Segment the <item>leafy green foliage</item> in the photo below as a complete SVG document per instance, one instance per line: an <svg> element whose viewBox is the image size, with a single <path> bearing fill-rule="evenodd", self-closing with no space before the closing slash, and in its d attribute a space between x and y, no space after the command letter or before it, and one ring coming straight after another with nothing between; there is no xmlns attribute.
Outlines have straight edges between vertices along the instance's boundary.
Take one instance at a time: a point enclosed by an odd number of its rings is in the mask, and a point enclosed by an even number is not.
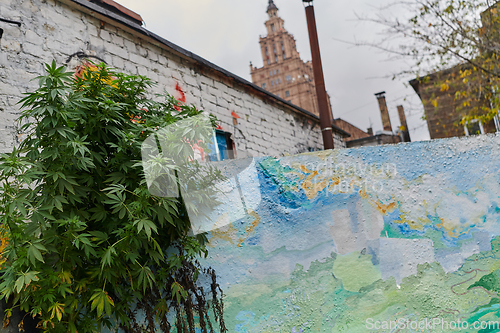
<svg viewBox="0 0 500 333"><path fill-rule="evenodd" d="M147 297L149 306L157 306L155 314L162 320L164 328L169 308L179 308L178 319L185 315L179 304L191 301L187 290L195 291L193 278L180 281L174 279L200 273L194 259L206 253L204 236L188 237L190 225L183 203L179 199L153 197L148 190L141 164L141 142L156 130L200 113L193 107L181 105L169 95L162 103L150 101L145 95L152 84L147 78L118 73L103 65L89 65L78 77L53 63L46 66L47 75L39 78L39 88L21 101L24 110L20 118L22 131L29 134L17 150L0 157L0 218L8 244L2 255L6 261L1 271L3 277L0 287L1 297L40 320L39 327L48 332L97 332L103 327L129 327L134 321L135 305L144 306ZM183 151L190 151L188 142L180 142Z"/></svg>

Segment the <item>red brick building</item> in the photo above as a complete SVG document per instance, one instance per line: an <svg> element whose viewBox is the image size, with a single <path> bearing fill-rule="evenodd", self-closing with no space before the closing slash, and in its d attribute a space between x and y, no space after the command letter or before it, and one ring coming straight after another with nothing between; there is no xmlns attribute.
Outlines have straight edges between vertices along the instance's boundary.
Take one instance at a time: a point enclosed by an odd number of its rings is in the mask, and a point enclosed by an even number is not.
<svg viewBox="0 0 500 333"><path fill-rule="evenodd" d="M468 113L474 106L488 105L489 101L483 98L468 107L463 107L463 101L455 98L457 92L462 91L466 88L465 84L460 76L460 72L465 66L457 66L449 69L430 74L422 78L411 80L410 84L419 96L424 106L425 115L428 126L431 139L435 139L473 135L490 133L494 133L497 129L497 125L494 120L487 123L478 122L478 121L471 122L465 126L460 123L464 115Z"/></svg>

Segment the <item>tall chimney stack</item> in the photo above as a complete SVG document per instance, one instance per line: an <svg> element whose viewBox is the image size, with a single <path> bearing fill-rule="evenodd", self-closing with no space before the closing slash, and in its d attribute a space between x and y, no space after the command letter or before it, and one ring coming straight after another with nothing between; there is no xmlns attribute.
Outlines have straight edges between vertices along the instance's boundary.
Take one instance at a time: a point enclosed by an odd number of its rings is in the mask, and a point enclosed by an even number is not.
<svg viewBox="0 0 500 333"><path fill-rule="evenodd" d="M407 123L404 109L402 105L398 105L400 106L397 106L399 116L402 129L401 127L401 129L403 136L403 142L411 142L411 137L410 139L409 131Z"/></svg>
<svg viewBox="0 0 500 333"><path fill-rule="evenodd" d="M385 91L377 93L375 95L377 98L379 105L383 126L384 131L387 131L392 132L392 128L390 119L387 107L385 96Z"/></svg>

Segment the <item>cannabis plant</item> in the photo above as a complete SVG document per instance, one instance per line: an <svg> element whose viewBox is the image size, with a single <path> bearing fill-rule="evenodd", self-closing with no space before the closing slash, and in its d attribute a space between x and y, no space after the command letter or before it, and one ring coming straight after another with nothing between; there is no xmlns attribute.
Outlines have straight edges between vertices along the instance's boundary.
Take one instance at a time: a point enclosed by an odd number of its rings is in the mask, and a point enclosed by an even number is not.
<svg viewBox="0 0 500 333"><path fill-rule="evenodd" d="M154 197L147 188L141 161L141 144L151 134L176 122L200 114L194 107L183 105L167 94L163 102L154 102L147 98L152 82L144 77L119 73L102 64L84 66L75 74L53 63L46 66L46 75L38 78L40 87L20 101L24 110L20 118L20 131L27 134L20 146L10 154L2 154L0 160L0 214L3 245L0 292L8 307L3 325L7 325L12 309L18 307L36 320L40 329L47 332L99 332L103 327L120 328L132 332L161 330L168 333L175 326L178 332L193 331L196 324L206 331L213 331L212 322L216 319L220 331L225 331L222 315L221 293L211 269L201 269L195 258L206 253L204 235L189 236L190 223L181 199ZM188 129L177 150L189 152L191 133ZM207 291L197 285L199 274L209 275ZM216 318L209 319L208 310L211 304ZM205 294L213 292L210 302L205 301Z"/></svg>

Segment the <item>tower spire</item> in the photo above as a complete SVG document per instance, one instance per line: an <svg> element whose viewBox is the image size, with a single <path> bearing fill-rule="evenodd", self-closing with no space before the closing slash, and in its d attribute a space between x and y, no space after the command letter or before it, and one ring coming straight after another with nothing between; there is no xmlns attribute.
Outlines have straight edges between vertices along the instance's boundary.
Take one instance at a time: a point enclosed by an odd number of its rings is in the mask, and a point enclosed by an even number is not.
<svg viewBox="0 0 500 333"><path fill-rule="evenodd" d="M267 10L268 14L271 10L275 9L273 10L278 10L277 6L275 5L273 0L269 0L269 4Z"/></svg>

